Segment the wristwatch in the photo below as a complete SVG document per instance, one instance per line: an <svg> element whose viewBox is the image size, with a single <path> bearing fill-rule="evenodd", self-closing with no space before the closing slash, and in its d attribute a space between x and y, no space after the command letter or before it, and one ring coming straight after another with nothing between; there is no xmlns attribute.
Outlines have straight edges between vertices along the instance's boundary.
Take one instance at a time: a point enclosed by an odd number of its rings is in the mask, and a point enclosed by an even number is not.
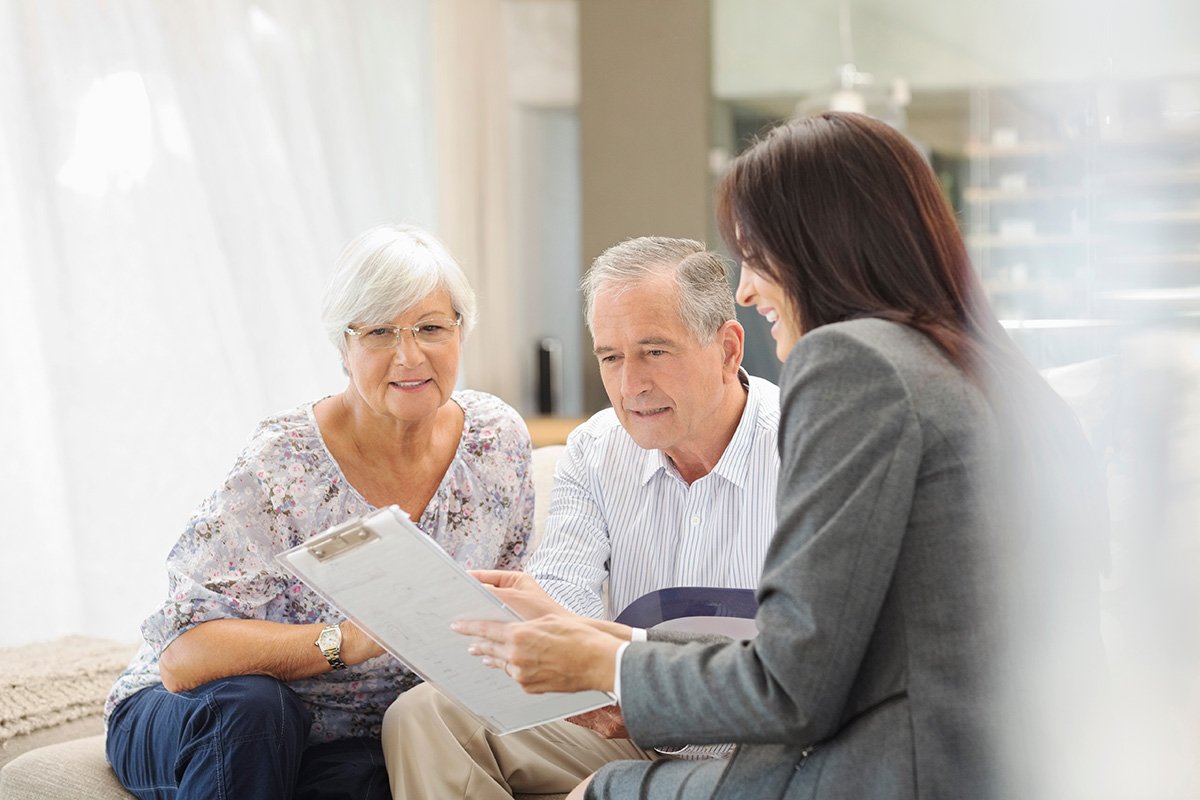
<svg viewBox="0 0 1200 800"><path fill-rule="evenodd" d="M341 660L340 653L342 642L342 632L340 626L335 624L323 628L314 644L321 652L334 671L344 669L348 666Z"/></svg>

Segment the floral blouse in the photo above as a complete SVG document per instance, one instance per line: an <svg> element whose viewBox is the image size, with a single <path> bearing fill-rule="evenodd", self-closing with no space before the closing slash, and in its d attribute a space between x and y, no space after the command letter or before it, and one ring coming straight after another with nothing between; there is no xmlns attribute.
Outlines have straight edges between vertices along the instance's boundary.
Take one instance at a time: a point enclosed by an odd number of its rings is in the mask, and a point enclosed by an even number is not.
<svg viewBox="0 0 1200 800"><path fill-rule="evenodd" d="M375 510L346 479L324 443L313 414L313 402L262 421L222 485L197 509L167 558L169 593L162 605L141 624L145 642L106 698L105 720L119 703L142 689L159 684L158 656L176 637L199 623L220 618L256 619L287 623L337 623L345 617L276 563L275 556L340 523ZM451 396L464 410L464 428L455 456L417 525L466 568L520 569L533 522L534 496L530 467L530 441L526 427L515 411L496 397L481 392L460 391ZM383 713L396 696L421 680L386 653L350 668L288 683L305 702L313 718L310 741L379 736Z"/></svg>

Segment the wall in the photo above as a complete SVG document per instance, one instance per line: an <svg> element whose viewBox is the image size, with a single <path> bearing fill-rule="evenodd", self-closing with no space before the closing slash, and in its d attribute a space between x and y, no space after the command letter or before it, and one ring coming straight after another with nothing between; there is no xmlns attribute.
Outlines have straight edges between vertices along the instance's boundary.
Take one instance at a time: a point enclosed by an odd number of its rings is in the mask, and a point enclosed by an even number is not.
<svg viewBox="0 0 1200 800"><path fill-rule="evenodd" d="M977 85L1086 80L1099 77L1141 78L1200 73L1200 49L1194 45L1200 32L1200 4L1190 0L1152 0L1138 4L1116 0L971 0L845 0L852 21L854 62L863 70L889 77L902 75L916 88L935 89ZM713 92L722 99L777 95L802 95L833 80L836 67L847 60L840 43L838 0L713 0Z"/></svg>
<svg viewBox="0 0 1200 800"><path fill-rule="evenodd" d="M709 228L710 198L708 171L710 95L709 85L710 23L708 3L695 0L608 0L593 2L580 2L580 107L583 258L587 263L607 247L627 238L649 234L705 239ZM580 357L591 365L585 374L585 405L593 411L607 404L591 352L590 336Z"/></svg>

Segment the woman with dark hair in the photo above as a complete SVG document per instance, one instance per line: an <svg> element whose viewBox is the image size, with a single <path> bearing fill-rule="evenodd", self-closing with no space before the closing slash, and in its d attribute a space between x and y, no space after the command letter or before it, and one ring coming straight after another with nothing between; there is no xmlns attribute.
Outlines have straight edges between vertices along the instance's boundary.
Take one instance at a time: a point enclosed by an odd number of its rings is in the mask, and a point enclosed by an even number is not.
<svg viewBox="0 0 1200 800"><path fill-rule="evenodd" d="M990 798L1036 796L1045 786L1036 759L1061 757L1062 731L1039 723L1076 711L1098 641L1094 606L1098 563L1084 552L1085 535L1104 529L1103 504L1087 466L1088 447L1071 413L1017 352L988 308L952 214L929 167L902 134L864 115L830 113L778 127L734 162L717 193L721 231L743 262L737 298L771 320L782 370L778 523L758 590L757 639L741 642L697 640L556 615L508 625L474 621L456 627L480 638L471 647L533 692L604 689L617 692L630 736L642 746L737 742L731 761L622 762L606 766L572 795L590 798Z"/></svg>

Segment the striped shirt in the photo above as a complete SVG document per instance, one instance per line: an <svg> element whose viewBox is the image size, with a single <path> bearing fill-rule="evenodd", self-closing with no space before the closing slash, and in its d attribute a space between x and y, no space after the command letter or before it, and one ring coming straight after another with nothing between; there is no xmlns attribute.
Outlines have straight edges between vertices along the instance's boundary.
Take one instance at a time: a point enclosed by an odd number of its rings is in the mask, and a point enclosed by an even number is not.
<svg viewBox="0 0 1200 800"><path fill-rule="evenodd" d="M649 591L680 586L757 588L767 548L775 528L775 497L780 462L776 443L779 420L779 390L773 383L741 374L748 386L747 401L735 433L712 471L689 486L662 451L641 449L625 431L612 408L597 413L569 436L566 450L557 465L544 538L525 568L556 601L576 613L597 618L609 617L602 595L607 579L611 617Z"/></svg>

